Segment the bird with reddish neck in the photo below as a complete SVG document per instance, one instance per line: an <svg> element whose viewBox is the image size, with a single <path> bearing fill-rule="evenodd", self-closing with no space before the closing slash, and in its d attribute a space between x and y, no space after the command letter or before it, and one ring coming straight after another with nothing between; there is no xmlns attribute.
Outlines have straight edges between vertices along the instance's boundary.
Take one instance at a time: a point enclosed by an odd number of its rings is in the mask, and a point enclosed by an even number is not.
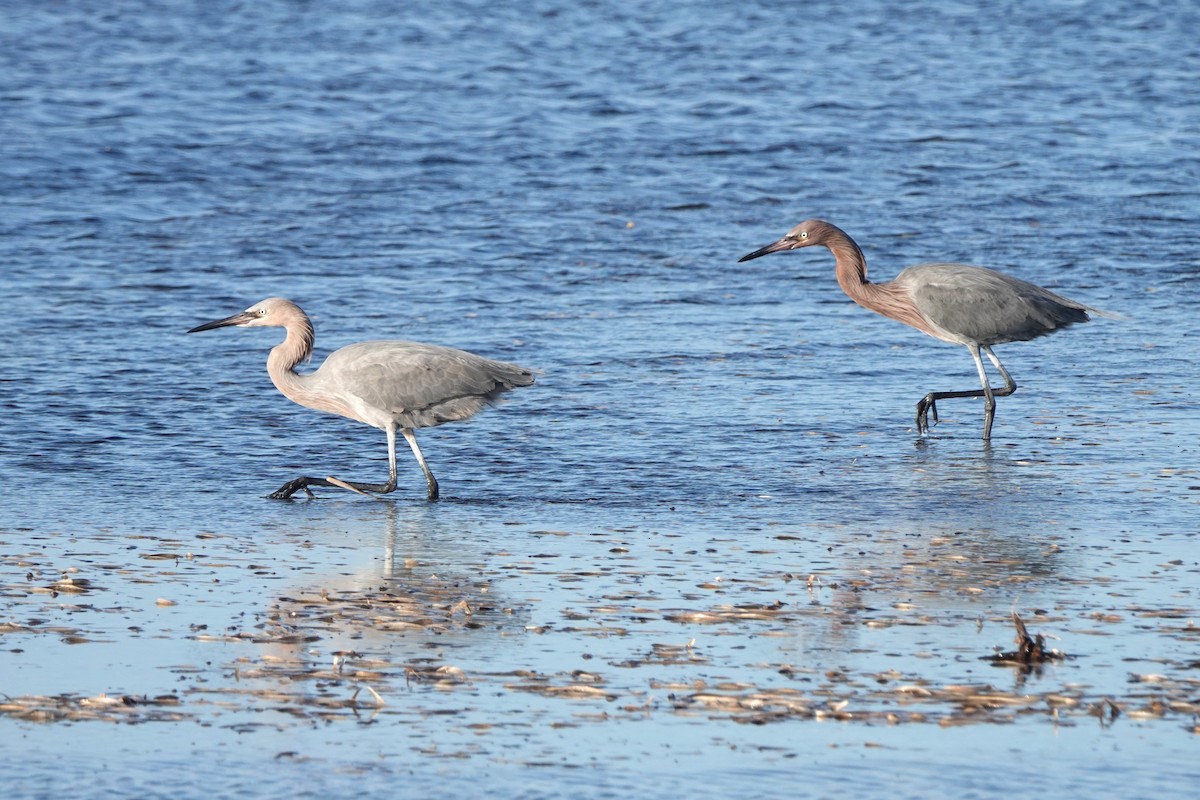
<svg viewBox="0 0 1200 800"><path fill-rule="evenodd" d="M302 490L312 497L310 486L333 486L361 493L388 494L397 487L396 432L403 434L426 478L428 500L439 499L439 485L417 444L414 429L469 419L505 392L535 383L532 371L510 363L492 360L459 349L399 340L368 341L349 345L331 353L315 371L301 375L294 368L311 357L314 341L313 325L303 310L289 299L269 298L237 314L194 327L188 334L229 326L247 327L276 326L286 328L285 340L270 351L266 368L273 383L282 394L300 405L360 421L386 432L389 458L389 478L386 484L357 483L333 478L299 477L268 496L274 499L285 499Z"/></svg>
<svg viewBox="0 0 1200 800"><path fill-rule="evenodd" d="M975 390L929 392L916 404L916 426L919 435L930 431L929 414L938 422L937 401L951 398L984 397L985 410L983 441L990 442L997 397L1011 395L1018 386L993 352L993 345L1034 339L1089 320L1091 315L1116 317L1028 282L987 268L955 263L927 263L906 268L890 281L875 284L868 279L866 260L857 243L839 227L818 218L799 223L780 239L740 258L739 263L770 254L815 246L826 246L835 257L835 276L844 293L860 306L908 325L939 340L965 346L974 358L982 388ZM1002 388L992 388L980 354L985 354L1005 381Z"/></svg>

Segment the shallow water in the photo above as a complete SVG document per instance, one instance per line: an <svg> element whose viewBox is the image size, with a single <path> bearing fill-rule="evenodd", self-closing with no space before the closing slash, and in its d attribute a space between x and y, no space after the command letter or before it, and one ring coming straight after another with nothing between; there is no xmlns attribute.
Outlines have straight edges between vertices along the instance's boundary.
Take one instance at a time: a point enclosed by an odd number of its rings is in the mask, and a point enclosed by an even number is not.
<svg viewBox="0 0 1200 800"><path fill-rule="evenodd" d="M0 684L4 751L21 770L14 796L71 790L153 796L245 792L297 796L341 791L573 796L780 794L992 795L1032 784L1049 793L1190 795L1195 784L1197 451L1195 233L1200 165L1197 11L1154 3L946 4L934 12L863 0L828 10L764 3L593 5L336 3L60 4L0 10L0 261L5 289L0 360ZM270 295L291 296L315 318L318 355L361 338L410 338L458 346L541 369L538 384L469 423L420 433L445 498L429 505L418 469L405 458L401 489L383 502L324 489L316 501L272 502L262 497L301 472L379 481L387 463L380 432L292 405L272 389L262 365L278 331L182 332ZM981 446L979 404L948 400L932 436L915 436L912 407L924 391L974 386L970 356L854 306L839 291L825 250L735 262L809 215L830 218L857 238L880 279L920 260L963 260L1004 269L1121 316L997 351L1022 388L999 403L992 447ZM1069 657L1025 676L982 659L1013 645L1012 611Z"/></svg>

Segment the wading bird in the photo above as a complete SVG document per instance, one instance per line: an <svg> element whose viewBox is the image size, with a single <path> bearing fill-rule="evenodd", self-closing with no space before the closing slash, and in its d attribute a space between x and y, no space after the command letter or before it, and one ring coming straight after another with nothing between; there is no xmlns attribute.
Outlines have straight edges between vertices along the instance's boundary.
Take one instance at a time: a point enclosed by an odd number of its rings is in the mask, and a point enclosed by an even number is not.
<svg viewBox="0 0 1200 800"><path fill-rule="evenodd" d="M936 401L949 398L983 397L985 401L984 441L989 441L995 412L995 396L1010 396L1018 387L990 348L996 344L1030 340L1089 319L1089 312L1102 316L1114 316L1069 299L1031 283L986 268L952 263L930 263L908 267L889 282L873 283L866 279L866 261L859 247L849 235L827 221L812 219L797 225L782 238L740 258L739 263L768 254L819 245L827 247L836 258L836 277L843 291L860 306L899 321L942 341L964 345L973 357L983 389L929 393L916 404L916 425L919 434L929 430L928 413L938 422ZM1006 382L1003 388L991 388L979 351L984 352Z"/></svg>
<svg viewBox="0 0 1200 800"><path fill-rule="evenodd" d="M440 489L418 446L413 430L470 418L505 391L535 383L532 371L516 365L488 359L449 347L395 340L359 342L332 352L315 372L299 375L294 368L312 355L314 330L308 316L294 303L284 298L269 298L238 314L191 328L191 333L229 326L278 326L286 329L286 339L270 351L266 371L279 391L297 404L353 419L383 430L388 438L389 478L386 484L353 483L335 478L300 477L286 484L268 497L285 500L301 489L311 496L310 486L335 486L361 492L390 493L397 487L396 431L402 432L426 478L429 500L437 500Z"/></svg>

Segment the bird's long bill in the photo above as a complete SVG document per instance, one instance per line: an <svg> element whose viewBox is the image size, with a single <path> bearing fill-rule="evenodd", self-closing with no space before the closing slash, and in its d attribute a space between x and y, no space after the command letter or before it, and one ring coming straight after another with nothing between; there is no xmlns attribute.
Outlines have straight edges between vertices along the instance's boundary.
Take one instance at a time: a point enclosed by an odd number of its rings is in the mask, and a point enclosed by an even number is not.
<svg viewBox="0 0 1200 800"><path fill-rule="evenodd" d="M740 263L773 253L785 250L792 249L795 243L793 239L784 238L779 240L741 257L737 262Z"/></svg>
<svg viewBox="0 0 1200 800"><path fill-rule="evenodd" d="M191 329L186 333L192 333L204 331L222 327L245 324L255 318L247 312L241 312L226 318L205 323Z"/></svg>

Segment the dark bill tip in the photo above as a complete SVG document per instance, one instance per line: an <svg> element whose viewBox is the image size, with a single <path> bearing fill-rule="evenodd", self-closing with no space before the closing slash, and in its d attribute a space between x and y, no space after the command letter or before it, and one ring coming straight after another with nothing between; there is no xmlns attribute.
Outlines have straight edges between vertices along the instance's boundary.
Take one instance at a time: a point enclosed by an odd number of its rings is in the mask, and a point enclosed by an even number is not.
<svg viewBox="0 0 1200 800"><path fill-rule="evenodd" d="M744 262L782 250L788 249L791 246L792 242L786 239L781 239L743 256L738 259L738 263Z"/></svg>
<svg viewBox="0 0 1200 800"><path fill-rule="evenodd" d="M187 333L192 333L204 331L222 327L243 324L249 321L252 318L244 312L222 319L209 322L199 325L187 331Z"/></svg>

